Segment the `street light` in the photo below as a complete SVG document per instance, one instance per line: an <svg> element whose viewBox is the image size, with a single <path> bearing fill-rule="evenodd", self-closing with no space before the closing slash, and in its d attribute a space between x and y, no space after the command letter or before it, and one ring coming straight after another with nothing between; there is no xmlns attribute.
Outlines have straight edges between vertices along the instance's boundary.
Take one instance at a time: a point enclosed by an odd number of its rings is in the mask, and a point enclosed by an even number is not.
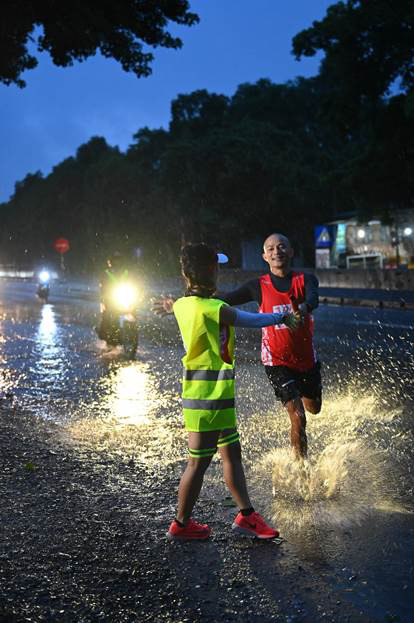
<svg viewBox="0 0 414 623"><path fill-rule="evenodd" d="M359 239L361 239L365 238L366 234L365 230L364 229L360 229L357 231L357 235Z"/></svg>
<svg viewBox="0 0 414 623"><path fill-rule="evenodd" d="M411 235L413 230L412 229L412 228L407 226L407 227L404 228L403 232L404 236L409 236Z"/></svg>

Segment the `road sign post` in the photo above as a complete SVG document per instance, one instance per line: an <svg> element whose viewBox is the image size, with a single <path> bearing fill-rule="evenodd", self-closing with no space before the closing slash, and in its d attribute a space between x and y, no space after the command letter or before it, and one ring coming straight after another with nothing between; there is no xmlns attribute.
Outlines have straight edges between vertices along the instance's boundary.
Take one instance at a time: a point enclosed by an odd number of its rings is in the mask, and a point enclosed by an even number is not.
<svg viewBox="0 0 414 623"><path fill-rule="evenodd" d="M70 245L68 240L62 237L57 239L56 239L53 244L54 248L60 255L60 262L61 270L64 274L66 268L65 266L64 259L64 255L70 249Z"/></svg>

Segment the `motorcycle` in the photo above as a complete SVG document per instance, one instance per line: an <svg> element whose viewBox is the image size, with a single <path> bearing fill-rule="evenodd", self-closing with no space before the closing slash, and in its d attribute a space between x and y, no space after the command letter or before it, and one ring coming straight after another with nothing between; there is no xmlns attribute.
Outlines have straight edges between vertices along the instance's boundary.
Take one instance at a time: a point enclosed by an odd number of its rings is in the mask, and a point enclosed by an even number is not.
<svg viewBox="0 0 414 623"><path fill-rule="evenodd" d="M50 275L48 271L44 270L39 273L39 281L36 292L37 297L43 302L47 304L50 292L50 287L49 283L50 279Z"/></svg>
<svg viewBox="0 0 414 623"><path fill-rule="evenodd" d="M110 295L109 301L101 302L101 321L97 331L98 337L106 342L108 346L123 346L125 355L129 358L133 358L136 353L138 345L138 334L137 311L138 291L135 285L129 282L124 282L114 286Z"/></svg>

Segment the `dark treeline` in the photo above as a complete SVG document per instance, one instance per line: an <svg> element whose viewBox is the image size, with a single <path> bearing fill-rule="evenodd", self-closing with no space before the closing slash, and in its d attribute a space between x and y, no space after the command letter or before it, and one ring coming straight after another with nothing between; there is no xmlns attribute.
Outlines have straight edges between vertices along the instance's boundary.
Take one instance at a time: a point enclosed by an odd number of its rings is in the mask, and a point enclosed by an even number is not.
<svg viewBox="0 0 414 623"><path fill-rule="evenodd" d="M279 84L262 79L255 84L241 84L232 98L202 90L177 97L172 103L169 129L139 129L126 153L108 145L103 137L94 137L79 147L75 155L56 165L47 177L38 172L17 183L11 200L0 207L0 264L12 261L30 263L52 255L52 241L63 235L71 241L69 265L73 270L96 270L111 250L143 249L143 258L164 268L175 265L178 249L183 240L207 240L238 257L240 240L262 236L276 230L289 235L307 263L313 260L313 226L344 213L356 213L362 221L375 215L392 219L393 210L413 206L414 191L414 99L412 89L413 76L407 68L407 53L388 70L387 77L368 85L358 62L350 68L341 63L340 50L334 50L335 64L332 60L332 46L325 40L325 59L318 77ZM346 19L334 10L340 3L329 9L326 19L294 38L294 51L299 56L324 48L315 35L325 28L332 29L332 19ZM369 77L384 70L381 56L369 66ZM359 57L366 60L366 50Z"/></svg>

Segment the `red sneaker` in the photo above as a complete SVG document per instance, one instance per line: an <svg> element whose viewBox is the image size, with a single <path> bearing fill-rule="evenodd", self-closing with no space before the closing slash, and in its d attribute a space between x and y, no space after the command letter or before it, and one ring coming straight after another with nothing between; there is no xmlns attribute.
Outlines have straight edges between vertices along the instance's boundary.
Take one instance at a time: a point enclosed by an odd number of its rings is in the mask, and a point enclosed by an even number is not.
<svg viewBox="0 0 414 623"><path fill-rule="evenodd" d="M182 528L174 519L171 524L166 536L170 541L183 540L205 540L210 536L211 530L207 524L200 524L190 518L187 524Z"/></svg>
<svg viewBox="0 0 414 623"><path fill-rule="evenodd" d="M247 516L243 516L241 511L236 517L232 525L232 530L237 533L243 535L263 539L271 539L279 536L279 532L268 526L260 514L256 512L254 512Z"/></svg>

